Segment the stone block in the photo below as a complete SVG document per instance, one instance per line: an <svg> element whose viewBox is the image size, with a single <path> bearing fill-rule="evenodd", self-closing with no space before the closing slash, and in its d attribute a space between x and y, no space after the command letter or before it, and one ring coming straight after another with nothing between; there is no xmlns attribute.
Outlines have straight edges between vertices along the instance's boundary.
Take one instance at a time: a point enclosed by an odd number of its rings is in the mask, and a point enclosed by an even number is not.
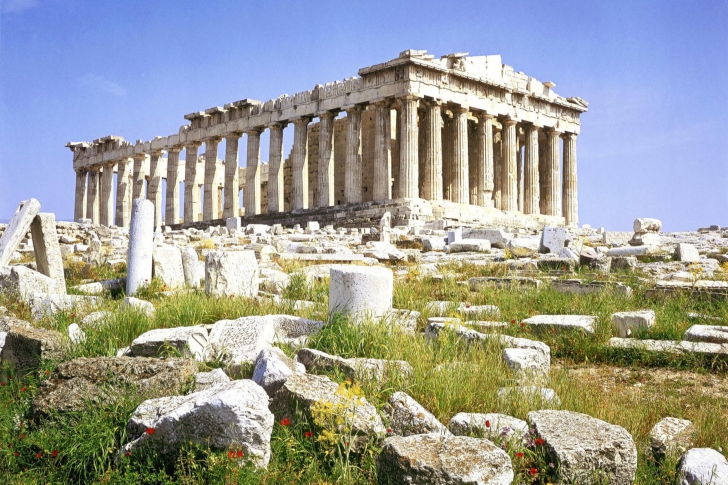
<svg viewBox="0 0 728 485"><path fill-rule="evenodd" d="M611 315L612 324L617 331L619 337L623 338L633 336L635 332L646 330L655 325L655 312L652 310L643 310L641 311L618 312Z"/></svg>
<svg viewBox="0 0 728 485"><path fill-rule="evenodd" d="M667 417L656 423L648 435L649 441L647 451L655 460L660 461L670 454L678 458L693 446L695 435L695 428L691 421L672 417Z"/></svg>
<svg viewBox="0 0 728 485"><path fill-rule="evenodd" d="M501 249L505 248L507 243L513 236L501 229L467 229L463 231L463 237L471 239L485 239L490 241L492 247Z"/></svg>
<svg viewBox="0 0 728 485"><path fill-rule="evenodd" d="M12 292L17 292L21 298L27 301L50 294L56 293L56 281L47 276L23 266L6 266L0 268L0 290Z"/></svg>
<svg viewBox="0 0 728 485"><path fill-rule="evenodd" d="M199 288L201 279L204 279L204 271L200 271L200 262L196 251L191 247L187 246L180 249L184 276L186 286L192 288Z"/></svg>
<svg viewBox="0 0 728 485"><path fill-rule="evenodd" d="M332 266L330 272L329 303L329 313L339 312L356 320L367 317L379 318L388 314L392 308L393 290L393 273L389 268L375 267L347 266Z"/></svg>
<svg viewBox="0 0 728 485"><path fill-rule="evenodd" d="M0 237L0 267L7 266L12 259L14 254L27 234L35 217L39 212L41 207L38 200L32 198L21 202L4 231Z"/></svg>
<svg viewBox="0 0 728 485"><path fill-rule="evenodd" d="M403 392L396 392L391 395L387 406L384 407L384 412L389 420L389 426L393 434L403 436L431 433L438 434L445 436L452 436L451 432L431 413L409 395Z"/></svg>
<svg viewBox="0 0 728 485"><path fill-rule="evenodd" d="M686 453L681 460L678 469L678 485L711 485L728 484L728 460L719 452L710 448L693 448Z"/></svg>
<svg viewBox="0 0 728 485"><path fill-rule="evenodd" d="M177 246L161 245L154 248L152 256L153 264L153 276L159 279L170 288L179 288L185 286L185 277L181 250Z"/></svg>
<svg viewBox="0 0 728 485"><path fill-rule="evenodd" d="M662 223L660 220L653 218L636 218L633 224L633 229L635 233L655 233L660 231L662 227Z"/></svg>
<svg viewBox="0 0 728 485"><path fill-rule="evenodd" d="M280 349L276 347L271 347L266 349L262 349L258 355L255 361L252 379L264 389L270 397L278 390L293 373L305 373L306 369L304 365L291 359Z"/></svg>
<svg viewBox="0 0 728 485"><path fill-rule="evenodd" d="M523 320L522 323L540 328L571 330L581 330L590 333L594 333L594 327L596 320L596 316L570 315L538 315Z"/></svg>
<svg viewBox="0 0 728 485"><path fill-rule="evenodd" d="M95 296L69 295L47 295L47 296L33 299L33 306L31 310L34 318L39 319L46 317L52 316L59 312L68 312L74 310L78 310L85 311L103 304L103 298Z"/></svg>
<svg viewBox="0 0 728 485"><path fill-rule="evenodd" d="M692 325L685 333L683 337L685 341L721 344L728 344L728 326L695 325Z"/></svg>
<svg viewBox="0 0 728 485"><path fill-rule="evenodd" d="M446 242L445 238L441 237L428 237L428 238L422 238L423 248L424 251L444 251L446 246Z"/></svg>
<svg viewBox="0 0 728 485"><path fill-rule="evenodd" d="M184 357L193 357L199 360L204 360L205 353L207 346L208 331L202 326L191 326L189 327L163 328L155 329L146 332L134 339L130 346L131 355L135 356L154 357L160 357L165 356L169 349L172 349Z"/></svg>
<svg viewBox="0 0 728 485"><path fill-rule="evenodd" d="M18 374L23 375L38 369L43 360L61 361L65 356L65 340L62 334L56 331L40 328L13 326L7 333L4 344L0 350L0 360L13 366Z"/></svg>
<svg viewBox="0 0 728 485"><path fill-rule="evenodd" d="M133 297L126 296L119 307L120 311L131 310L147 315L148 317L152 317L155 312L154 305L150 302Z"/></svg>
<svg viewBox="0 0 728 485"><path fill-rule="evenodd" d="M462 239L462 240L454 242L448 246L448 252L452 253L467 252L486 252L490 251L491 247L489 240L467 239Z"/></svg>
<svg viewBox="0 0 728 485"><path fill-rule="evenodd" d="M244 251L212 251L207 254L205 265L205 290L208 295L223 296L239 296L250 298L257 296L259 289L258 265L254 251L246 250Z"/></svg>
<svg viewBox="0 0 728 485"><path fill-rule="evenodd" d="M450 245L456 242L459 242L462 238L462 232L463 232L461 227L460 227L448 230L447 237L447 241L448 245Z"/></svg>
<svg viewBox="0 0 728 485"><path fill-rule="evenodd" d="M56 283L55 288L56 292L62 294L66 294L66 287L61 250L58 235L56 229L56 223L54 214L50 213L40 213L35 216L30 227L34 251L38 272L54 279Z"/></svg>
<svg viewBox="0 0 728 485"><path fill-rule="evenodd" d="M687 243L678 243L676 250L676 256L679 261L686 262L696 262L700 260L700 255L697 249L694 245Z"/></svg>
<svg viewBox="0 0 728 485"><path fill-rule="evenodd" d="M215 323L209 333L208 340L210 349L209 357L213 359L222 359L232 365L247 364L253 364L261 351L272 347L276 337L276 327L274 321L265 316L252 316L248 317L242 317L235 320L221 320Z"/></svg>
<svg viewBox="0 0 728 485"><path fill-rule="evenodd" d="M522 438L527 435L529 427L527 422L523 420L503 414L495 413L479 414L481 413L458 413L449 420L448 424L448 428L455 436L469 436L500 439L501 438L511 439L511 437Z"/></svg>
<svg viewBox="0 0 728 485"><path fill-rule="evenodd" d="M234 230L238 231L242 229L242 226L241 217L231 217L226 219L226 228L229 230Z"/></svg>
<svg viewBox="0 0 728 485"><path fill-rule="evenodd" d="M555 227L545 226L543 229L539 245L539 253L546 253L559 254L563 248L569 246L573 239L567 227Z"/></svg>
<svg viewBox="0 0 728 485"><path fill-rule="evenodd" d="M506 248L510 253L512 257L519 258L534 256L537 252L539 247L539 240L535 238L522 237L518 237L509 240L506 246Z"/></svg>
<svg viewBox="0 0 728 485"><path fill-rule="evenodd" d="M208 389L216 385L230 382L230 379L224 371L220 367L208 372L200 372L194 375L195 382L194 387L194 392L196 392Z"/></svg>

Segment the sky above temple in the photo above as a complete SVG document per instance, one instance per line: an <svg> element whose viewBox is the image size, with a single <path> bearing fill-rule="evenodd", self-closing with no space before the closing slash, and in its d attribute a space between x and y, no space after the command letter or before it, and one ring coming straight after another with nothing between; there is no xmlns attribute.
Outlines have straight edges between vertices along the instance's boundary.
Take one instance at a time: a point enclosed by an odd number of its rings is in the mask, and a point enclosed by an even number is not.
<svg viewBox="0 0 728 485"><path fill-rule="evenodd" d="M39 198L43 209L66 221L73 218L75 178L67 141L87 141L113 134L134 142L177 133L185 114L245 98L263 101L355 75L358 69L395 58L404 49L424 49L437 56L459 51L476 55L501 54L503 62L539 80L555 82L558 95L580 97L590 102L578 139L579 222L614 230L630 230L635 217L661 218L665 231L692 230L711 224L728 225L728 1L518 1L318 2L162 1L0 0L0 220L9 219L21 199ZM260 158L267 161L267 138L264 134ZM293 138L289 127L284 148L288 154Z"/></svg>

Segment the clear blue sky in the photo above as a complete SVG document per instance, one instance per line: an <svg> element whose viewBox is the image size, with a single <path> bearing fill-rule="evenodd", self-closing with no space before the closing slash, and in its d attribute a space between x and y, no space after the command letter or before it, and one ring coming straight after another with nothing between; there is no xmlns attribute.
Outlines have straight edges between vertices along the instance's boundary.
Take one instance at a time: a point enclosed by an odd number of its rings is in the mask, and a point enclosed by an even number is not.
<svg viewBox="0 0 728 485"><path fill-rule="evenodd" d="M71 152L63 146L69 141L87 141L113 133L132 141L177 133L184 114L244 98L265 100L357 74L359 68L391 59L407 48L425 49L437 56L463 50L475 55L501 54L504 62L542 81L552 80L562 96L579 96L590 102L578 141L580 222L615 230L629 230L634 217L658 217L666 230L689 230L709 224L728 225L728 1L456 1L381 2L165 1L0 0L0 220L9 218L19 201L34 196L60 219L72 219L74 180Z"/></svg>

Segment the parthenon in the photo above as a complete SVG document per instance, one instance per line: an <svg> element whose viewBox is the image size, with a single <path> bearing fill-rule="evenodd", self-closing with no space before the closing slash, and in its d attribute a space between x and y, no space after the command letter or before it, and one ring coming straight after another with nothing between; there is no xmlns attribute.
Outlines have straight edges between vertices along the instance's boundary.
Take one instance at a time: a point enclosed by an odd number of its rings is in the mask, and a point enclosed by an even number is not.
<svg viewBox="0 0 728 485"><path fill-rule="evenodd" d="M65 145L72 150L76 179L74 219L128 228L132 199L146 197L155 204L155 225L185 225L242 216L248 219L285 212L304 216L314 209L332 207L340 213L386 202L408 206L409 222L442 216L485 223L496 220L511 226L529 222L544 225L577 225L578 219L576 138L580 130L580 116L589 106L582 98L557 96L552 82L541 82L502 63L500 55L474 56L459 52L437 58L421 50L406 50L393 60L358 70L359 76L321 85L309 90L263 102L247 99L185 115L186 123L177 134L131 143L118 136L106 136L90 142L72 142ZM284 160L283 131L289 124L293 125L293 145L289 157ZM263 131L269 130L269 161L261 164L260 145ZM239 167L239 140L246 135L245 167ZM219 159L218 147L224 139L224 160ZM240 190L244 201L240 208Z"/></svg>

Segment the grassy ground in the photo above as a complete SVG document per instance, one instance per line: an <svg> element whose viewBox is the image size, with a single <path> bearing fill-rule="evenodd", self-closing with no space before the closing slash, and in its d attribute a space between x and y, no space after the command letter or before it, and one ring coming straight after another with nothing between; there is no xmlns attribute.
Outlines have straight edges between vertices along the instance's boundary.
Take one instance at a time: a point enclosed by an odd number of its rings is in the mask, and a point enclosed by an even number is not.
<svg viewBox="0 0 728 485"><path fill-rule="evenodd" d="M666 355L610 349L603 344L612 334L609 316L616 311L651 308L658 314L656 327L637 337L678 340L692 323L685 314L690 311L716 316L728 323L728 302L679 296L658 300L644 299L645 284L629 273L608 276L628 283L636 289L633 298L623 298L611 293L583 296L567 295L551 290L484 289L474 294L461 282L472 276L499 274L503 268L454 264L444 269L445 279L419 278L413 265L408 276L395 282L394 307L422 311L421 329L427 320L426 302L436 300L500 306L501 320L510 322L504 333L545 341L552 349L551 386L561 398L561 409L581 412L624 427L633 435L639 451L638 484L675 484L675 460L656 465L645 457L646 436L654 424L667 415L691 420L697 428L696 445L728 451L728 385L726 360L712 358ZM277 423L273 432L271 464L266 472L236 466L235 450L214 451L198 446L185 446L176 457L164 460L147 451L119 457L117 451L127 439L125 425L140 400L131 389L112 406L91 407L83 413L52 416L41 424L29 420L30 401L55 364L47 361L39 371L20 380L7 368L0 389L0 481L7 483L145 483L157 484L227 483L377 483L374 464L378 443L357 455L347 454L343 441L335 444L322 439L325 429L295 419L287 426ZM501 357L502 349L491 342L466 344L449 334L433 343L406 334L395 327L375 322L359 327L337 317L309 342L309 346L346 357L366 357L407 360L415 370L407 381L395 376L387 382L360 382L365 398L380 408L394 391L404 390L445 423L457 412L499 412L525 419L529 411L541 408L542 403L518 398L498 399L498 388L516 384ZM121 295L108 295L102 308L112 313L95 327L85 329L88 341L70 349L70 356L110 356L148 329L211 323L221 319L260 314L287 313L318 319L327 319L327 281L307 285L303 277L294 277L284 296L290 299L307 299L317 303L313 309L294 312L290 306L237 298L209 298L199 291L164 296L162 284L154 280L143 297L154 302L157 312L151 318L133 311L118 312ZM552 482L554 472L540 447L496 440L512 455L517 484ZM598 316L597 332L592 336L563 333L537 333L519 324L522 319L537 314L585 314ZM64 332L69 323L79 321L88 310L76 309L35 324ZM29 318L29 308L9 294L0 294L0 303L22 318ZM70 283L82 280L79 271L68 271ZM335 373L329 376L342 383L344 376ZM585 279L598 279L598 275L582 274ZM298 264L285 268L288 272L300 268ZM239 377L250 377L249 369ZM124 272L117 268L114 277Z"/></svg>

